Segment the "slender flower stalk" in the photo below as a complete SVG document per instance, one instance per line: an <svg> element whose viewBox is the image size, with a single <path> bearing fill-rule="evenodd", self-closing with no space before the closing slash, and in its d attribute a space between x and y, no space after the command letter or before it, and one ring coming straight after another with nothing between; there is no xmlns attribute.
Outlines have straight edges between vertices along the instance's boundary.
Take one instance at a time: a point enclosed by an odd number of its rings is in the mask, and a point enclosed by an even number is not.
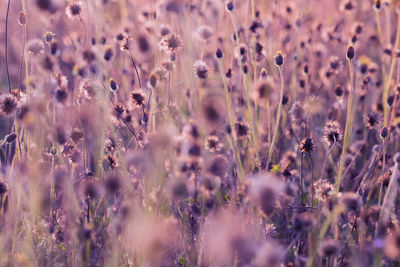
<svg viewBox="0 0 400 267"><path fill-rule="evenodd" d="M390 68L388 76L384 84L384 90L382 96L382 104L384 108L384 125L386 126L388 125L389 107L387 103L388 98L392 80L397 60L397 56L392 56ZM397 24L397 29L396 38L395 42L394 49L398 49L400 40L400 15L398 15Z"/></svg>
<svg viewBox="0 0 400 267"><path fill-rule="evenodd" d="M128 49L130 57L132 64L133 65L138 79L139 87L142 88L142 85L138 70L137 66L133 58L133 56L130 50L131 49Z"/></svg>
<svg viewBox="0 0 400 267"><path fill-rule="evenodd" d="M223 57L222 50L218 49L216 54L219 68L222 81L224 86L225 92L226 106L227 104L229 122L232 134L233 148L235 150L237 161L241 175L244 171L239 151L237 147L237 141L234 133L233 132L235 128L234 127L234 123L233 109L231 97L229 91L228 86L225 75L224 67L222 61L222 55Z"/></svg>
<svg viewBox="0 0 400 267"><path fill-rule="evenodd" d="M336 182L337 192L339 192L343 171L343 170L348 148L351 140L351 136L353 127L355 108L356 108L356 103L353 103L354 87L354 72L352 64L352 61L354 57L354 48L351 44L347 49L347 56L349 68L350 82L350 90L347 102L347 107L346 124L344 134L343 144L341 156L340 158L338 174Z"/></svg>
<svg viewBox="0 0 400 267"><path fill-rule="evenodd" d="M258 141L257 143L255 112L250 102L249 90L248 86L247 75L242 71L241 70L241 74L243 77L243 83L245 91L246 100L247 108L247 114L248 118L251 123L250 132L251 137L251 141L254 153L254 158L258 161L259 161L258 156ZM240 40L237 22L233 13L233 5L232 2L229 2L227 7L232 23L234 29L235 39L236 44L239 44ZM239 61L240 69L243 70L243 64L241 60L239 58ZM256 73L255 72L254 77L256 77ZM232 4L232 6L229 5L229 3ZM256 62L254 59L254 63L256 64Z"/></svg>
<svg viewBox="0 0 400 267"><path fill-rule="evenodd" d="M9 70L8 61L8 21L10 5L11 0L8 0L7 7L5 22L5 37L4 41L5 47L5 52L4 50L5 56L6 72L7 76L8 86L9 92L11 92L11 87Z"/></svg>
<svg viewBox="0 0 400 267"><path fill-rule="evenodd" d="M329 150L325 158L322 169L320 177L320 180L323 179L323 174L324 176L326 164L331 153L336 143L336 139L337 138L333 137L334 138L334 142L329 149Z"/></svg>
<svg viewBox="0 0 400 267"><path fill-rule="evenodd" d="M275 126L271 143L269 149L267 163L267 168L269 168L269 163L271 162L272 158L272 153L273 153L276 141L277 141L280 123L282 110L282 106L284 87L284 78L282 66L283 64L283 55L278 51L275 56L275 64L278 66L279 70L281 84L280 89L280 96L279 100L277 113Z"/></svg>

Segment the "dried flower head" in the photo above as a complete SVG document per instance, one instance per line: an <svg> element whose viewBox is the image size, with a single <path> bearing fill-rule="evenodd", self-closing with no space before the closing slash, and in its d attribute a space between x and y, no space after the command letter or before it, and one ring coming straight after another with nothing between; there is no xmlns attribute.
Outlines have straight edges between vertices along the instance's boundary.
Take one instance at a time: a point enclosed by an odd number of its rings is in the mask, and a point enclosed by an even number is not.
<svg viewBox="0 0 400 267"><path fill-rule="evenodd" d="M131 43L131 39L133 39L129 36L124 36L123 34L120 40L118 38L119 42L120 51L129 51L131 47L130 48Z"/></svg>
<svg viewBox="0 0 400 267"><path fill-rule="evenodd" d="M126 109L125 108L123 104L119 103L115 103L112 108L112 114L118 119L123 118L124 113Z"/></svg>
<svg viewBox="0 0 400 267"><path fill-rule="evenodd" d="M205 62L201 60L197 60L194 64L193 67L195 76L200 79L206 79L208 76L208 70L209 72L208 66Z"/></svg>
<svg viewBox="0 0 400 267"><path fill-rule="evenodd" d="M235 129L235 132L237 137L240 138L244 138L248 135L249 131L249 126L243 121L239 121L234 124Z"/></svg>
<svg viewBox="0 0 400 267"><path fill-rule="evenodd" d="M326 143L330 146L332 146L335 142L336 144L342 141L342 131L340 125L337 121L333 121L331 120L326 122L323 131L323 137Z"/></svg>
<svg viewBox="0 0 400 267"><path fill-rule="evenodd" d="M14 95L10 94L5 94L0 96L0 115L5 117L9 117L13 115L16 111L18 107L18 100Z"/></svg>
<svg viewBox="0 0 400 267"><path fill-rule="evenodd" d="M197 29L197 35L199 39L205 42L209 40L212 36L213 35L213 31L210 27L203 25Z"/></svg>
<svg viewBox="0 0 400 267"><path fill-rule="evenodd" d="M80 18L80 16L82 9L82 4L81 2L76 0L69 1L66 7L65 12L68 18L71 19Z"/></svg>
<svg viewBox="0 0 400 267"><path fill-rule="evenodd" d="M310 137L306 137L300 142L299 147L299 151L303 153L311 153L314 149L315 145L313 139Z"/></svg>
<svg viewBox="0 0 400 267"><path fill-rule="evenodd" d="M318 180L318 181L314 183L315 195L316 199L320 202L326 202L332 192L334 192L334 185L329 182L330 181L324 180Z"/></svg>
<svg viewBox="0 0 400 267"><path fill-rule="evenodd" d="M183 41L181 37L181 36L176 33L172 32L173 33L170 33L161 40L160 44L161 48L172 53L172 52L176 52L178 49L183 47Z"/></svg>
<svg viewBox="0 0 400 267"><path fill-rule="evenodd" d="M205 147L208 151L213 152L219 152L222 148L223 145L222 144L218 136L213 135L209 135L211 136L208 136L205 143Z"/></svg>
<svg viewBox="0 0 400 267"><path fill-rule="evenodd" d="M168 69L164 66L159 66L161 67L158 67L154 70L153 71L154 74L156 79L160 81L164 81L168 79L169 77L169 73Z"/></svg>
<svg viewBox="0 0 400 267"><path fill-rule="evenodd" d="M366 117L367 127L371 129L376 127L379 124L380 120L378 114L377 114L374 112L370 112Z"/></svg>
<svg viewBox="0 0 400 267"><path fill-rule="evenodd" d="M146 96L143 90L135 90L130 94L131 108L137 107L140 107L146 104Z"/></svg>
<svg viewBox="0 0 400 267"><path fill-rule="evenodd" d="M27 50L30 55L34 56L38 56L43 53L44 49L44 45L42 41L39 39L33 39L35 40L30 40L27 44Z"/></svg>

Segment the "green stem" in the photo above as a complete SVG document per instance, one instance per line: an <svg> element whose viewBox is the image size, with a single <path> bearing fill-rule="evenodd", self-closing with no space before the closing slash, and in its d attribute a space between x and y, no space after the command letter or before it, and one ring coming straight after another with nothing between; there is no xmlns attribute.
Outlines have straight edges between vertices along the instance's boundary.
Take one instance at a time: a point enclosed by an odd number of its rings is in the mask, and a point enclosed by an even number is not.
<svg viewBox="0 0 400 267"><path fill-rule="evenodd" d="M349 60L350 84L351 82L349 95L347 105L346 125L345 127L344 138L341 156L340 159L338 175L336 183L337 183L337 191L339 192L343 171L346 156L348 147L351 139L351 135L353 126L353 102L354 80L354 75L353 71L352 62L353 61Z"/></svg>

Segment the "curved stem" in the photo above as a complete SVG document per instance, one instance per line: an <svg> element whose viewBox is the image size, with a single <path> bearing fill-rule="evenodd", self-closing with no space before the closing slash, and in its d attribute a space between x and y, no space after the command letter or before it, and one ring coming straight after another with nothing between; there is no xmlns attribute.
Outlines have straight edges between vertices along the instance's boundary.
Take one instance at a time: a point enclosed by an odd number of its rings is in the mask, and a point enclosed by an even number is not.
<svg viewBox="0 0 400 267"><path fill-rule="evenodd" d="M335 146L336 142L336 139L333 135L334 141L334 142L330 148L328 152L324 161L321 174L320 179L320 181L323 177L323 173L324 174L327 161L332 151L334 146Z"/></svg>
<svg viewBox="0 0 400 267"><path fill-rule="evenodd" d="M141 82L137 66L133 58L133 56L130 50L128 49L131 61L134 67L136 74L138 78L139 87L142 88Z"/></svg>

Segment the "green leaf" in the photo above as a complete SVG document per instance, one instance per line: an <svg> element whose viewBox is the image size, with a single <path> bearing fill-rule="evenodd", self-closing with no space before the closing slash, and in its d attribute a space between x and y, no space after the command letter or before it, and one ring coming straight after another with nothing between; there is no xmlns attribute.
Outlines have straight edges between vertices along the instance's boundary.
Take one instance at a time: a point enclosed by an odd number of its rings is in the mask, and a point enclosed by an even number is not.
<svg viewBox="0 0 400 267"><path fill-rule="evenodd" d="M181 256L179 258L179 264L182 266L184 266L186 262L186 261L185 257Z"/></svg>

